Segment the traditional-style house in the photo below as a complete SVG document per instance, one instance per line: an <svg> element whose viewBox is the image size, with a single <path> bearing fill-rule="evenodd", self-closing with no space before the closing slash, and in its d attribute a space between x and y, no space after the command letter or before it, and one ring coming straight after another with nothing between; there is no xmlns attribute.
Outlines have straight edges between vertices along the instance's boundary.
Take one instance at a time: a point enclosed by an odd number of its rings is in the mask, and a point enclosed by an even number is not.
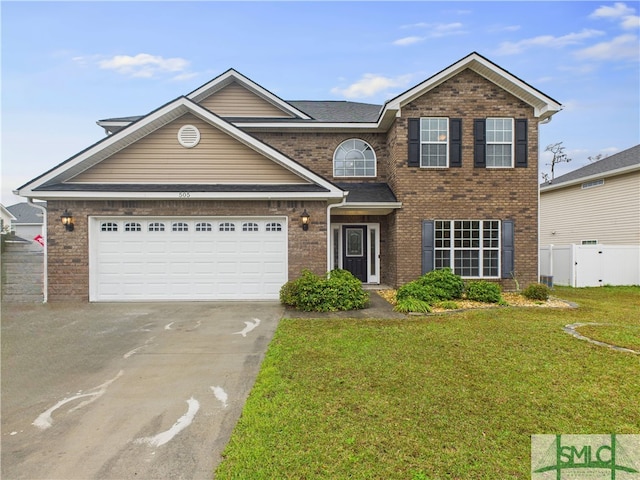
<svg viewBox="0 0 640 480"><path fill-rule="evenodd" d="M123 301L249 299L276 299L281 286L307 269L320 273L336 268L348 269L365 283L397 286L433 269L449 267L464 277L500 282L506 289L538 281L538 128L562 108L558 102L475 52L381 105L339 101L286 101L233 69L144 116L100 120L109 136L19 188L17 194L48 201L48 300Z"/></svg>

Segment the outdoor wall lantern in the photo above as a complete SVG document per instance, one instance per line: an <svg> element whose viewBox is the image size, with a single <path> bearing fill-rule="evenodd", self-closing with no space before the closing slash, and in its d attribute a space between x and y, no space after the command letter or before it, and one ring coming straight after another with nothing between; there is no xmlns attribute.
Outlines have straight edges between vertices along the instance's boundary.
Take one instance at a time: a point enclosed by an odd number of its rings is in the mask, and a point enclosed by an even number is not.
<svg viewBox="0 0 640 480"><path fill-rule="evenodd" d="M305 231L307 231L309 227L310 217L310 216L306 210L305 208L303 212L301 215L302 229Z"/></svg>
<svg viewBox="0 0 640 480"><path fill-rule="evenodd" d="M73 217L71 213L66 209L65 210L63 214L62 214L60 218L62 223L67 231L73 231L74 229Z"/></svg>

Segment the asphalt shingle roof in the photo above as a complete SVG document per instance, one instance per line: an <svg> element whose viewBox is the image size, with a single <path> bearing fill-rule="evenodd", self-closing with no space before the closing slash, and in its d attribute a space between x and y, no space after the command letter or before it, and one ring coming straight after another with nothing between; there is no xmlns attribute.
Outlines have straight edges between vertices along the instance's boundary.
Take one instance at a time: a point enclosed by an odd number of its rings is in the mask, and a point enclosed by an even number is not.
<svg viewBox="0 0 640 480"><path fill-rule="evenodd" d="M17 220L11 223L19 224L43 224L43 213L40 209L25 202L6 207L16 219ZM46 202L36 202L37 204L46 208Z"/></svg>
<svg viewBox="0 0 640 480"><path fill-rule="evenodd" d="M635 165L640 165L640 144L628 149L577 169L560 176L551 181L541 184L541 188L573 181L583 178L601 174L604 176L609 172Z"/></svg>
<svg viewBox="0 0 640 480"><path fill-rule="evenodd" d="M334 184L343 190L349 191L349 195L347 197L347 203L378 203L387 202L396 203L397 200L393 192L386 183L350 183L343 182Z"/></svg>
<svg viewBox="0 0 640 480"><path fill-rule="evenodd" d="M345 101L288 101L292 105L304 112L315 120L325 122L343 122L347 123L352 122L376 122L382 109L382 105Z"/></svg>

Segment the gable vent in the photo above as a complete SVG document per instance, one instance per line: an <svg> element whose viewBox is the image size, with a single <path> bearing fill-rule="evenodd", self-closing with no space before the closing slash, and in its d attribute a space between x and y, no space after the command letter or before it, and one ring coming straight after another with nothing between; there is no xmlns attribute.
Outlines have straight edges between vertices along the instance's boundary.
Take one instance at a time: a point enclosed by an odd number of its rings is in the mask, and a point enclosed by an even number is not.
<svg viewBox="0 0 640 480"><path fill-rule="evenodd" d="M178 140L181 145L186 148L190 148L194 147L199 143L200 139L200 133L197 127L190 125L185 125L180 128L178 135Z"/></svg>

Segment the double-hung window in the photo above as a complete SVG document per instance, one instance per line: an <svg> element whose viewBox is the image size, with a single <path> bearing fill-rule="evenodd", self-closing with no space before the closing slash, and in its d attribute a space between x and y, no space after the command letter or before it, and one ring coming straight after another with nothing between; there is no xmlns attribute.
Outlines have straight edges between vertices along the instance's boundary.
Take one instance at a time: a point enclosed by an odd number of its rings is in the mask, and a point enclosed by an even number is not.
<svg viewBox="0 0 640 480"><path fill-rule="evenodd" d="M514 127L512 118L486 118L486 167L513 167L513 155L514 143L513 138Z"/></svg>
<svg viewBox="0 0 640 480"><path fill-rule="evenodd" d="M420 164L421 167L448 167L449 161L448 149L449 135L449 118L428 117L420 118L420 141L421 145Z"/></svg>
<svg viewBox="0 0 640 480"><path fill-rule="evenodd" d="M408 166L424 168L454 168L462 166L462 119L458 118L434 117L408 118Z"/></svg>
<svg viewBox="0 0 640 480"><path fill-rule="evenodd" d="M435 269L450 268L460 277L495 278L499 277L500 267L499 263L500 253L500 221L496 220L436 220L434 227L434 265Z"/></svg>

